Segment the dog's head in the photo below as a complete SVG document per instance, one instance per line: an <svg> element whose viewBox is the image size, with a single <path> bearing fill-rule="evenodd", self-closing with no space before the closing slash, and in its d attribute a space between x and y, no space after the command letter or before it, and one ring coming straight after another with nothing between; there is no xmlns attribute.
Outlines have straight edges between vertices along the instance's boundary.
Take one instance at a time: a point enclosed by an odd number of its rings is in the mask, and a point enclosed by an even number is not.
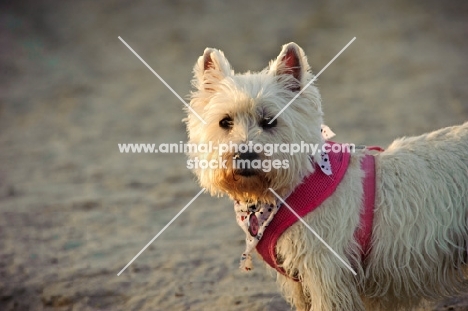
<svg viewBox="0 0 468 311"><path fill-rule="evenodd" d="M291 144L307 143L321 145L323 141L321 134L322 115L320 95L316 87L312 85L305 87L312 78L306 56L301 48L293 42L283 46L281 53L263 71L256 73L235 74L223 53L217 49L207 48L195 64L192 84L195 89L191 94L190 109L185 110L189 116L185 119L189 138L189 166L197 176L201 185L210 191L212 195L221 195L226 192L234 200L257 202L272 202L275 198L267 188L272 188L282 196L298 185L305 176L314 170L309 154L298 152L291 154Z"/></svg>

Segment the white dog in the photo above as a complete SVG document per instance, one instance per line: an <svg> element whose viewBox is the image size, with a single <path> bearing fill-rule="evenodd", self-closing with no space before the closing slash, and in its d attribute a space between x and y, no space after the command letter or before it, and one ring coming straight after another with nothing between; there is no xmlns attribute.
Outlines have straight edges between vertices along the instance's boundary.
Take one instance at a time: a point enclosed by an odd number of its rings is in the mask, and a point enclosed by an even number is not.
<svg viewBox="0 0 468 311"><path fill-rule="evenodd" d="M396 140L382 152L366 148L347 151L337 144L328 141L329 135L322 133L323 116L319 92L313 85L305 87L313 77L302 48L290 42L266 69L258 73L235 74L221 51L208 48L195 64L191 107L207 124L189 110L186 120L190 143L238 146L221 154L216 148L208 152L189 152L190 160L219 161L220 166L208 168L193 167L199 183L214 195L227 194L234 200L238 222L247 234L247 248L242 257L241 268L252 269L250 251L256 248L266 262L278 271L277 280L286 299L300 310L411 310L426 300L433 301L467 291L468 191L468 123L443 129L424 135ZM279 150L269 153L244 147L274 145L310 144L320 147L314 152L286 152ZM300 216L323 241L313 234L296 216ZM296 100L276 118L277 114L296 96ZM294 215L288 207L292 208L299 215Z"/></svg>

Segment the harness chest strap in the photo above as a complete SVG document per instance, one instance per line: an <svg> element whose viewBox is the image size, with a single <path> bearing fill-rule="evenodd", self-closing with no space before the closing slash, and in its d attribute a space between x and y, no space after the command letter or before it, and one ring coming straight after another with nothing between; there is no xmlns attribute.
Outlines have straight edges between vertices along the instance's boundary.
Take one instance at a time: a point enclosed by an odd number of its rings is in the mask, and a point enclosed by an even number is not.
<svg viewBox="0 0 468 311"><path fill-rule="evenodd" d="M332 195L341 181L345 174L349 164L350 157L349 153L344 152L342 153L330 153L330 163L333 168L333 175L329 176L325 175L320 169L316 169L314 173L308 176L301 185L298 186L290 196L286 199L286 203L295 210L298 215L302 217L319 207L328 197ZM369 253L372 232L375 198L375 157L369 154L364 156L361 163L361 167L365 173L363 180L363 207L361 210L361 217L360 224L355 234L357 240L361 246L363 259ZM288 208L280 208L264 233L256 248L258 252L269 265L280 273L287 276L283 268L277 265L275 247L278 239L285 230L298 221L297 217L290 212Z"/></svg>

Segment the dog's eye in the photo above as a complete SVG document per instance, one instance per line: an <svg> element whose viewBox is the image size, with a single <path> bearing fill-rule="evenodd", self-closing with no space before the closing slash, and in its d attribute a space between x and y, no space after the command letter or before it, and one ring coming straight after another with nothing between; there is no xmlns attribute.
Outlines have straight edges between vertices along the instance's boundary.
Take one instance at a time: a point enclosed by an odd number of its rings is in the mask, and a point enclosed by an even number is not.
<svg viewBox="0 0 468 311"><path fill-rule="evenodd" d="M272 121L270 125L270 121L273 119L269 117L262 119L260 126L265 129L276 127L277 123L277 119L274 119L273 122Z"/></svg>
<svg viewBox="0 0 468 311"><path fill-rule="evenodd" d="M228 116L219 121L219 126L224 129L231 129L233 125L233 121L231 117Z"/></svg>

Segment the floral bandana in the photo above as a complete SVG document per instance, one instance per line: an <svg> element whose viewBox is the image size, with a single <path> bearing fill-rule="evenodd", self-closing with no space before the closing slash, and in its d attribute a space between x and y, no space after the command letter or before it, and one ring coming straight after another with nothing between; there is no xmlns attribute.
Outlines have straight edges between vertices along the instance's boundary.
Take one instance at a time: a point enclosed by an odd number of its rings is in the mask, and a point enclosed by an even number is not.
<svg viewBox="0 0 468 311"><path fill-rule="evenodd" d="M240 263L240 270L249 271L253 269L253 266L251 253L256 247L258 243L261 239L266 228L270 223L283 203L277 201L276 206L273 204L260 204L258 205L246 203L242 203L239 201L235 201L234 208L238 225L242 228L246 235L246 247L244 253L242 253ZM322 172L329 176L332 172L328 154L322 150L319 165L322 171ZM321 130L324 140L328 140L335 135L328 126L322 124Z"/></svg>

